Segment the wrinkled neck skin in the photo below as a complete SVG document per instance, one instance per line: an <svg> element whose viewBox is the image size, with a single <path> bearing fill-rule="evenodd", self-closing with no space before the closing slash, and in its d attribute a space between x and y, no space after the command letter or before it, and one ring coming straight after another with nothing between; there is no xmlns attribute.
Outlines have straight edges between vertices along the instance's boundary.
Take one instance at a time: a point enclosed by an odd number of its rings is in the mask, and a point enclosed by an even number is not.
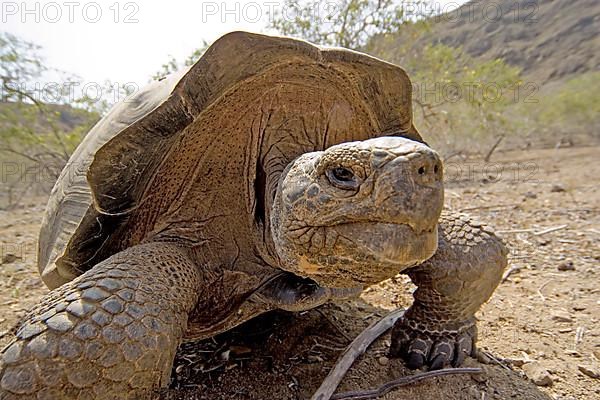
<svg viewBox="0 0 600 400"><path fill-rule="evenodd" d="M295 312L311 309L332 301L344 300L359 295L363 288L361 285L353 288L335 288L318 285L314 280L300 276L282 268L283 264L275 245L271 227L272 220L278 221L273 214L278 185L285 166L275 166L269 173L271 181L263 180L263 187L257 189L257 209L262 211L255 212L247 227L249 233L243 236L253 239L238 243L235 236L223 238L223 248L213 250L208 248L215 241L209 241L198 247L196 252L199 265L213 265L212 271L207 271L207 279L204 283L205 287L200 289L204 294L190 318L195 323L190 326L184 340L204 339L226 331L258 315L268 311L278 309ZM235 249L235 259L224 258L215 264L216 253L228 246ZM230 250L222 254L231 254ZM239 225L239 220L234 222Z"/></svg>

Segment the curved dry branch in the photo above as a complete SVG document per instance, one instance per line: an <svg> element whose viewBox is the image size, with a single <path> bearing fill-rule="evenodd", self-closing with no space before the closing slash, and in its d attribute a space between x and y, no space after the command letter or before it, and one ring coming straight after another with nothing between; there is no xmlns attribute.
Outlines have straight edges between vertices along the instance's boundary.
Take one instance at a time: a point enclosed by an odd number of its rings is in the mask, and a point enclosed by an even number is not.
<svg viewBox="0 0 600 400"><path fill-rule="evenodd" d="M354 339L354 340L346 349L338 359L337 363L311 398L311 400L329 400L345 375L356 359L365 352L368 347L380 336L393 326L397 319L403 315L404 310L396 310L378 321L372 324Z"/></svg>
<svg viewBox="0 0 600 400"><path fill-rule="evenodd" d="M376 399L399 387L410 385L426 379L448 375L463 374L477 374L483 371L479 368L447 368L449 369L436 370L403 377L393 380L382 385L376 389L346 392L334 395L329 400L365 400Z"/></svg>
<svg viewBox="0 0 600 400"><path fill-rule="evenodd" d="M338 359L337 363L311 398L311 400L362 400L375 399L386 394L392 390L399 387L415 383L426 379L448 375L461 374L472 374L481 373L481 369L477 368L452 368L426 372L404 377L385 383L376 389L355 391L333 394L348 371L358 357L363 354L372 343L384 333L389 330L400 317L404 314L404 310L396 310L371 325L355 338Z"/></svg>

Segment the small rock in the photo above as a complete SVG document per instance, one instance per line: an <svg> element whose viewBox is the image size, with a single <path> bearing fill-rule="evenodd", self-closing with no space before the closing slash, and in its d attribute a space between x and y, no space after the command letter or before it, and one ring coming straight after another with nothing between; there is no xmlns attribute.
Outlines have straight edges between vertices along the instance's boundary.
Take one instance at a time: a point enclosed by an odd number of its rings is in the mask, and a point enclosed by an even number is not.
<svg viewBox="0 0 600 400"><path fill-rule="evenodd" d="M564 192L566 191L565 187L561 184L556 183L558 184L553 184L550 191L553 192L557 193L560 192Z"/></svg>
<svg viewBox="0 0 600 400"><path fill-rule="evenodd" d="M476 353L476 358L480 363L485 364L492 364L493 362L493 360L483 351L479 351L479 349Z"/></svg>
<svg viewBox="0 0 600 400"><path fill-rule="evenodd" d="M552 243L553 242L549 239L544 239L542 238L537 240L537 244L541 246L546 246Z"/></svg>
<svg viewBox="0 0 600 400"><path fill-rule="evenodd" d="M6 253L2 258L0 262L0 264L10 264L16 261L21 259L22 258L11 253Z"/></svg>
<svg viewBox="0 0 600 400"><path fill-rule="evenodd" d="M587 376L596 379L600 379L600 371L597 369L590 366L582 365L578 365L578 370Z"/></svg>
<svg viewBox="0 0 600 400"><path fill-rule="evenodd" d="M537 197L537 195L533 192L529 191L524 194L525 199L526 198L531 199L536 199Z"/></svg>
<svg viewBox="0 0 600 400"><path fill-rule="evenodd" d="M552 386L553 382L549 372L537 362L536 361L529 363L525 364L522 368L528 378L534 383L539 386Z"/></svg>
<svg viewBox="0 0 600 400"><path fill-rule="evenodd" d="M488 379L488 375L487 370L484 366L481 373L472 374L471 377L473 380L479 383L485 383Z"/></svg>
<svg viewBox="0 0 600 400"><path fill-rule="evenodd" d="M244 355L251 353L252 353L252 349L248 347L244 346L230 345L229 349L233 355L237 356Z"/></svg>
<svg viewBox="0 0 600 400"><path fill-rule="evenodd" d="M378 363L383 366L384 366L388 365L389 361L388 357L382 356L378 358Z"/></svg>
<svg viewBox="0 0 600 400"><path fill-rule="evenodd" d="M508 362L517 367L521 367L526 364L532 362L531 360L522 358L510 358L508 359L504 359Z"/></svg>
<svg viewBox="0 0 600 400"><path fill-rule="evenodd" d="M225 350L227 351L223 351L220 355L220 359L224 361L229 361L231 352L230 350Z"/></svg>
<svg viewBox="0 0 600 400"><path fill-rule="evenodd" d="M575 267L572 261L567 261L558 265L557 269L560 271L574 271L575 269Z"/></svg>
<svg viewBox="0 0 600 400"><path fill-rule="evenodd" d="M573 319L570 313L560 310L554 310L552 313L552 320L559 322L573 322Z"/></svg>
<svg viewBox="0 0 600 400"><path fill-rule="evenodd" d="M583 306L576 305L571 308L575 311L585 311L587 307Z"/></svg>

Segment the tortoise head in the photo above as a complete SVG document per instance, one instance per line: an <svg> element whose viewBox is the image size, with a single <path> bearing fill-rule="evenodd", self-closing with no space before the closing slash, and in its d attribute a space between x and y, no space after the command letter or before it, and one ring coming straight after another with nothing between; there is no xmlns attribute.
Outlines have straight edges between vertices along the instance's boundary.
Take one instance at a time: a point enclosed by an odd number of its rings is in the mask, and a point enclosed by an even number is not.
<svg viewBox="0 0 600 400"><path fill-rule="evenodd" d="M391 277L403 270L424 261L433 255L437 248L437 223L443 204L442 164L438 155L424 144L400 137L380 137L363 141L338 144L325 150L303 154L288 165L280 178L271 214L271 231L275 247L281 262L281 268L300 276L309 278L326 287L348 287L365 286Z"/></svg>

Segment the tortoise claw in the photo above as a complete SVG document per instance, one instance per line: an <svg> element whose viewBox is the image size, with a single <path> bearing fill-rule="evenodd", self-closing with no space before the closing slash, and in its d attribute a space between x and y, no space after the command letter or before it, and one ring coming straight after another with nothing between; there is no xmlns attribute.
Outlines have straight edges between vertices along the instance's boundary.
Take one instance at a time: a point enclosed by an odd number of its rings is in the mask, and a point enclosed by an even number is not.
<svg viewBox="0 0 600 400"><path fill-rule="evenodd" d="M456 351L453 363L452 364L453 367L459 367L463 363L467 356L471 355L474 356L475 352L474 337L468 332L466 332L461 335L456 342Z"/></svg>
<svg viewBox="0 0 600 400"><path fill-rule="evenodd" d="M432 370L445 368L449 366L458 367L463 363L467 356L475 353L476 327L473 321L469 321L459 329L455 330L439 329L435 330L427 329L409 320L402 318L396 322L392 332L392 343L389 356L403 358L409 368L416 369L426 366Z"/></svg>
<svg viewBox="0 0 600 400"><path fill-rule="evenodd" d="M418 369L425 365L425 359L423 355L415 352L410 352L409 355L407 362L407 366L411 369Z"/></svg>

